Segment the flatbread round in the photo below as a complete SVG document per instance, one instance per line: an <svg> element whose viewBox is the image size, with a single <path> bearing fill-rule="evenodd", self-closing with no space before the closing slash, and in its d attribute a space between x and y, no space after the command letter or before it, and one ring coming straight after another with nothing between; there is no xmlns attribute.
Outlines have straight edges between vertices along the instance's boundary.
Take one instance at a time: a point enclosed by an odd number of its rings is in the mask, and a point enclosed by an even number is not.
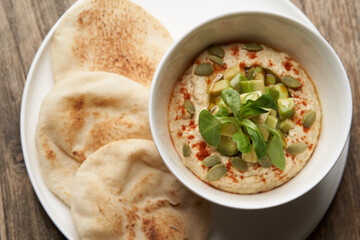
<svg viewBox="0 0 360 240"><path fill-rule="evenodd" d="M193 240L200 239L205 239L209 228L210 205L193 194L182 186L167 169L160 157L153 142L147 140L133 139L114 142L102 147L90 156L79 169L76 175L72 191L71 210L74 222L81 239L95 240L100 239L155 239L159 240L166 239L189 239Z"/></svg>
<svg viewBox="0 0 360 240"><path fill-rule="evenodd" d="M119 74L135 81L147 87L150 86L155 70L160 60L172 41L170 35L160 22L142 8L126 0L84 0L65 15L58 27L53 38L52 53L52 63L55 82L61 81L76 73L83 71L101 71L115 73Z"/></svg>
<svg viewBox="0 0 360 240"><path fill-rule="evenodd" d="M148 89L135 82L115 74L100 72L92 72L79 75L61 82L52 89L44 99L40 109L38 125L36 131L36 145L43 177L49 189L67 204L70 205L70 191L74 175L81 163L92 153L105 144L116 140L133 138L152 139L148 119Z"/></svg>

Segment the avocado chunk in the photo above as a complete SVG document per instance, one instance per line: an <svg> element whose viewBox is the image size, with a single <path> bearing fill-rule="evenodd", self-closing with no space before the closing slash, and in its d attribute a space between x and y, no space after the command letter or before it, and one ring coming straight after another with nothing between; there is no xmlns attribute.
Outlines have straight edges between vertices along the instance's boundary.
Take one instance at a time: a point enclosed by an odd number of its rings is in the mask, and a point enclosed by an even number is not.
<svg viewBox="0 0 360 240"><path fill-rule="evenodd" d="M295 106L294 99L292 98L286 98L284 99L278 99L277 104L278 102L278 112L281 120L283 120L287 118L291 118L295 113Z"/></svg>
<svg viewBox="0 0 360 240"><path fill-rule="evenodd" d="M275 128L276 128L278 122L277 118L271 115L271 111L270 114L267 119L265 124L270 127Z"/></svg>
<svg viewBox="0 0 360 240"><path fill-rule="evenodd" d="M277 110L273 109L271 109L270 112L270 116L274 117L275 119L277 116Z"/></svg>
<svg viewBox="0 0 360 240"><path fill-rule="evenodd" d="M229 88L230 81L228 80L222 80L215 82L210 91L211 94L216 95L220 94L222 90Z"/></svg>
<svg viewBox="0 0 360 240"><path fill-rule="evenodd" d="M262 94L261 91L254 91L256 92L252 92L241 94L240 97L241 105L245 104L247 100L255 100L259 98Z"/></svg>
<svg viewBox="0 0 360 240"><path fill-rule="evenodd" d="M242 159L247 162L257 162L257 158L256 154L254 150L254 148L251 149L253 150L249 153L242 153Z"/></svg>
<svg viewBox="0 0 360 240"><path fill-rule="evenodd" d="M266 86L265 89L265 94L267 94L271 96L275 102L279 99L279 91L278 91L273 88Z"/></svg>
<svg viewBox="0 0 360 240"><path fill-rule="evenodd" d="M236 74L241 72L240 69L239 65L237 64L235 65L230 68L229 68L224 72L223 77L224 79L229 80L233 79Z"/></svg>
<svg viewBox="0 0 360 240"><path fill-rule="evenodd" d="M239 152L237 148L237 143L234 141L233 141L232 137L225 136L221 136L221 140L218 146L218 151L223 155L229 156L233 156L237 154Z"/></svg>
<svg viewBox="0 0 360 240"><path fill-rule="evenodd" d="M295 125L293 121L287 118L287 119L284 120L280 122L279 126L280 130L284 133L286 133L293 128L294 128L294 124Z"/></svg>
<svg viewBox="0 0 360 240"><path fill-rule="evenodd" d="M275 85L271 85L270 88L272 88L279 92L279 99L287 98L289 97L287 88L284 84L280 83L279 83Z"/></svg>
<svg viewBox="0 0 360 240"><path fill-rule="evenodd" d="M247 81L247 80L241 73L237 73L232 79L230 82L230 85L232 88L240 93L241 93L241 87L240 82L243 81Z"/></svg>
<svg viewBox="0 0 360 240"><path fill-rule="evenodd" d="M257 91L261 91L261 93L265 93L265 88L264 81L262 80L252 80L250 81L244 81L240 82L241 88L242 93L245 93Z"/></svg>
<svg viewBox="0 0 360 240"><path fill-rule="evenodd" d="M226 123L222 125L221 126L221 135L231 137L236 133L238 132L238 128L232 124L230 123Z"/></svg>

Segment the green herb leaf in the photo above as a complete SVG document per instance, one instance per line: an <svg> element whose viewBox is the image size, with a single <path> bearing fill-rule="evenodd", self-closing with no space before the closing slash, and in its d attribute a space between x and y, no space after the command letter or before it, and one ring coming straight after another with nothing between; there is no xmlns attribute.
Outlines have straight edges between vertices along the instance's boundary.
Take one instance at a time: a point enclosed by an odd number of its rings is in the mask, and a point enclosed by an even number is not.
<svg viewBox="0 0 360 240"><path fill-rule="evenodd" d="M244 119L241 121L241 125L244 126L244 127L252 140L253 146L258 159L262 159L265 156L266 152L266 143L262 134L258 127L251 121L248 119Z"/></svg>
<svg viewBox="0 0 360 240"><path fill-rule="evenodd" d="M273 134L273 138L269 141L267 148L267 154L270 158L270 159L274 166L281 170L285 170L286 163L285 156L283 148L283 134L278 130L264 124L260 125L269 131L269 132Z"/></svg>
<svg viewBox="0 0 360 240"><path fill-rule="evenodd" d="M233 89L226 89L221 92L221 97L226 105L231 109L235 116L237 116L240 110L241 105L239 92Z"/></svg>
<svg viewBox="0 0 360 240"><path fill-rule="evenodd" d="M216 117L217 119L221 124L230 123L235 124L233 125L238 126L238 121L233 117Z"/></svg>
<svg viewBox="0 0 360 240"><path fill-rule="evenodd" d="M276 103L270 95L266 94L262 94L261 97L255 100L250 100L252 99L247 100L247 101L244 106L245 107L248 105L264 108L266 108L277 109L277 105Z"/></svg>
<svg viewBox="0 0 360 240"><path fill-rule="evenodd" d="M239 128L239 131L233 135L233 140L237 143L237 147L240 152L245 153L250 153L252 150L252 146L250 143L249 137L243 132L241 128Z"/></svg>
<svg viewBox="0 0 360 240"><path fill-rule="evenodd" d="M267 148L267 154L270 158L270 159L274 166L281 170L284 170L285 168L286 162L283 147L282 141L280 137L276 135L274 135L274 137L270 140L268 145Z"/></svg>
<svg viewBox="0 0 360 240"><path fill-rule="evenodd" d="M212 146L216 146L220 143L221 137L220 130L221 132L221 126L219 122L210 112L206 110L202 110L199 115L199 130L201 135L205 141L207 143Z"/></svg>
<svg viewBox="0 0 360 240"><path fill-rule="evenodd" d="M268 111L261 108L254 106L249 107L251 106L247 107L241 108L239 115L242 118L246 117L244 116L253 115L259 115L265 113L269 112Z"/></svg>
<svg viewBox="0 0 360 240"><path fill-rule="evenodd" d="M215 117L227 117L229 113L227 109L228 108L223 107L219 107L221 108L217 111L219 112L216 112Z"/></svg>

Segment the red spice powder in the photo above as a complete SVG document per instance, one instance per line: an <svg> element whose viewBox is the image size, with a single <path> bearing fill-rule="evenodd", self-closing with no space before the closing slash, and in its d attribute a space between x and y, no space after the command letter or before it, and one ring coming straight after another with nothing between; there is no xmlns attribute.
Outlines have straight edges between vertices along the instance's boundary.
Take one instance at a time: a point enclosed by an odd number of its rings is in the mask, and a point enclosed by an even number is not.
<svg viewBox="0 0 360 240"><path fill-rule="evenodd" d="M266 180L262 175L261 177L261 181L265 184L266 184Z"/></svg>
<svg viewBox="0 0 360 240"><path fill-rule="evenodd" d="M273 64L271 60L267 61L269 62L269 66L273 66Z"/></svg>
<svg viewBox="0 0 360 240"><path fill-rule="evenodd" d="M304 126L303 125L303 130L304 132L308 132L309 131L311 127L308 127L308 128Z"/></svg>
<svg viewBox="0 0 360 240"><path fill-rule="evenodd" d="M196 154L197 159L201 161L206 158L206 157L210 155L210 150L209 152L208 147L206 143L207 142L201 141L197 143L195 143L191 146L194 147L198 148L199 152L197 153Z"/></svg>
<svg viewBox="0 0 360 240"><path fill-rule="evenodd" d="M258 57L257 56L256 52L247 52L246 54L250 59L254 59Z"/></svg>
<svg viewBox="0 0 360 240"><path fill-rule="evenodd" d="M191 95L190 95L185 87L181 87L180 90L180 94L181 92L184 96L184 100L190 100Z"/></svg>
<svg viewBox="0 0 360 240"><path fill-rule="evenodd" d="M312 143L309 147L309 150L312 150L314 146Z"/></svg>
<svg viewBox="0 0 360 240"><path fill-rule="evenodd" d="M189 135L188 138L190 140L194 139L194 135Z"/></svg>
<svg viewBox="0 0 360 240"><path fill-rule="evenodd" d="M239 65L240 69L242 69L246 66L245 62L241 62Z"/></svg>
<svg viewBox="0 0 360 240"><path fill-rule="evenodd" d="M287 71L290 71L292 66L291 62L290 64L290 59L285 60L287 61L282 62L283 65Z"/></svg>
<svg viewBox="0 0 360 240"><path fill-rule="evenodd" d="M236 57L239 56L239 50L237 46L233 46L230 50L231 50L231 55Z"/></svg>
<svg viewBox="0 0 360 240"><path fill-rule="evenodd" d="M299 71L295 68L292 69L295 74L298 75L299 75Z"/></svg>
<svg viewBox="0 0 360 240"><path fill-rule="evenodd" d="M240 176L240 179L243 180L244 178L244 176Z"/></svg>
<svg viewBox="0 0 360 240"><path fill-rule="evenodd" d="M194 120L190 120L189 125L188 124L189 128L195 129L197 127L197 123L196 125Z"/></svg>
<svg viewBox="0 0 360 240"><path fill-rule="evenodd" d="M178 131L177 135L179 136L177 137L182 137L182 132L180 131Z"/></svg>
<svg viewBox="0 0 360 240"><path fill-rule="evenodd" d="M181 126L183 131L187 130L186 129L186 126L184 125Z"/></svg>

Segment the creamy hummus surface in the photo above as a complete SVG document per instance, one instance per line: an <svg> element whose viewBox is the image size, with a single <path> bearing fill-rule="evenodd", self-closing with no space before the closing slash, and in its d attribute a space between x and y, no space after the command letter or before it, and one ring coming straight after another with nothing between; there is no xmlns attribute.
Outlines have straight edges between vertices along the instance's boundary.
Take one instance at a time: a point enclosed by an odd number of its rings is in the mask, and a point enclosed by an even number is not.
<svg viewBox="0 0 360 240"><path fill-rule="evenodd" d="M243 48L243 44L237 43L221 46L225 53L223 60L224 64L220 65L208 60L211 55L207 49L199 55L193 63L178 80L173 90L168 109L169 129L173 144L183 163L187 167L201 180L218 189L229 192L243 194L257 193L270 190L288 181L300 172L309 160L317 144L321 128L321 121L322 115L321 108L314 85L300 64L286 54L263 45L261 51L250 51ZM243 171L235 169L230 161L233 156L228 156L220 154L217 147L211 146L204 141L198 126L199 114L204 108L210 111L211 103L211 88L227 69L233 68L237 67L246 75L245 69L258 66L274 73L280 80L289 75L301 83L300 87L294 88L288 87L288 93L295 103L295 114L289 119L295 124L288 132L284 133L284 151L286 164L285 169L281 170L275 166L263 167L258 162L246 161L248 169ZM206 176L210 168L203 165L203 160L207 157L214 154L220 157L221 162L227 169L226 174L218 180L208 181ZM193 73L200 63L210 63L213 67L213 72L205 77ZM292 154L287 151L287 147L296 142L306 143L307 149L298 154ZM304 127L303 122L305 114L310 111L316 112L316 118L310 127ZM195 108L195 113L191 114L184 108L184 100L190 100ZM187 143L190 148L189 155L185 157L183 153L183 145ZM242 153L235 155L242 158ZM281 119L277 116L279 123Z"/></svg>

